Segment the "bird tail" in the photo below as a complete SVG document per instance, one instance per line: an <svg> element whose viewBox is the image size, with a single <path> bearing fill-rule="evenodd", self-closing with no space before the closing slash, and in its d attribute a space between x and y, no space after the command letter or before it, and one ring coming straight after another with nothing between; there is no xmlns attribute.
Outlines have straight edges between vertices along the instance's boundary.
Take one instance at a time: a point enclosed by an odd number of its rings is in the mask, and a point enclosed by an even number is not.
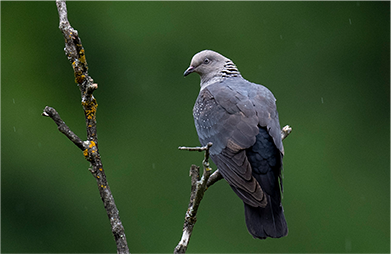
<svg viewBox="0 0 391 254"><path fill-rule="evenodd" d="M275 200L271 199L269 195L266 195L268 199L268 203L265 208L259 207L254 207L244 203L246 224L249 232L254 238L264 239L268 237L274 238L278 238L288 235L288 230L287 225L283 211L283 208L279 200Z"/></svg>

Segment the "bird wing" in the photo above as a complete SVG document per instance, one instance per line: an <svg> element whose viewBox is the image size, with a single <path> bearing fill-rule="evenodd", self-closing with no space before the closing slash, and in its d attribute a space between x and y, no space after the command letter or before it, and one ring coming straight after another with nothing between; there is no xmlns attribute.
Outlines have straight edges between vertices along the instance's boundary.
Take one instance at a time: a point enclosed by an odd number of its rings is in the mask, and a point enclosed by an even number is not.
<svg viewBox="0 0 391 254"><path fill-rule="evenodd" d="M228 78L223 82L219 82L212 84L201 90L194 107L193 114L197 131L201 144L205 145L209 142L213 143L210 152L212 159L218 167L221 173L239 197L247 204L256 207L265 207L267 203L264 192L258 180L254 177L254 173L251 164L247 155L247 150L253 146L256 142L260 127L265 127L275 143L281 142L277 147L283 153L281 137L279 137L279 131L278 115L276 110L274 97L268 89L262 86L251 83L241 78Z"/></svg>

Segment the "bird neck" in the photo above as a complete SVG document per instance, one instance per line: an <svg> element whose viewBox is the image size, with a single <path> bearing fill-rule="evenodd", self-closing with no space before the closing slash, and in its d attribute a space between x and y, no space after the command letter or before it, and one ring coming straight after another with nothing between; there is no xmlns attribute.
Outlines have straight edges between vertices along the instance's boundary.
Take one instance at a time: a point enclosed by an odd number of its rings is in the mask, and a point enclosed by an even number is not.
<svg viewBox="0 0 391 254"><path fill-rule="evenodd" d="M220 71L222 77L224 78L233 77L240 77L241 75L238 69L234 63L230 60L226 60L225 65L224 63L224 68Z"/></svg>
<svg viewBox="0 0 391 254"><path fill-rule="evenodd" d="M201 76L201 81L200 85L202 90L213 83L225 81L223 80L227 78L237 77L241 77L241 75L238 69L234 63L231 60L227 59L222 69L218 70L214 73L209 73L209 75L205 75Z"/></svg>
<svg viewBox="0 0 391 254"><path fill-rule="evenodd" d="M200 88L201 86L200 91L201 91L210 85L216 83L220 82L224 79L220 76L215 76L207 80L205 80L201 79Z"/></svg>

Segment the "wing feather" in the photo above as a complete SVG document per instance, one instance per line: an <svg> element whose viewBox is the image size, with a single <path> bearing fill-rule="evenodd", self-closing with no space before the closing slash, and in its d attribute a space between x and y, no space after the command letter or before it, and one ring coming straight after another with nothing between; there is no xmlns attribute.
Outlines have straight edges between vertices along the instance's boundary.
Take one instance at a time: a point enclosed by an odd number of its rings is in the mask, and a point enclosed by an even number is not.
<svg viewBox="0 0 391 254"><path fill-rule="evenodd" d="M214 143L210 151L211 157L224 177L239 197L247 204L253 206L265 207L267 203L265 193L270 194L275 182L274 173L270 174L269 169L276 166L276 160L270 160L268 153L276 152L270 146L271 139L274 147L283 152L279 126L278 116L275 104L275 98L267 88L249 82L243 79L237 80L227 79L222 83L215 83L201 90L193 109L195 124L201 144L205 145L209 142ZM265 127L267 137L259 136L261 127ZM257 162L257 169L254 168L253 162ZM262 143L269 137L268 143ZM255 149L248 152L251 147Z"/></svg>

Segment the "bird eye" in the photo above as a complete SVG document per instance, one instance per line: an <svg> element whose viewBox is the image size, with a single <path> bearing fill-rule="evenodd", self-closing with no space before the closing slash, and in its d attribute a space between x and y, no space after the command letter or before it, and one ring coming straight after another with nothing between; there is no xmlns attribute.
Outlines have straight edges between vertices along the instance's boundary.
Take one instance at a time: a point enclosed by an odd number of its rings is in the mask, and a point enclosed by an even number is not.
<svg viewBox="0 0 391 254"><path fill-rule="evenodd" d="M205 58L203 63L205 64L209 64L210 62L211 61L207 58Z"/></svg>

